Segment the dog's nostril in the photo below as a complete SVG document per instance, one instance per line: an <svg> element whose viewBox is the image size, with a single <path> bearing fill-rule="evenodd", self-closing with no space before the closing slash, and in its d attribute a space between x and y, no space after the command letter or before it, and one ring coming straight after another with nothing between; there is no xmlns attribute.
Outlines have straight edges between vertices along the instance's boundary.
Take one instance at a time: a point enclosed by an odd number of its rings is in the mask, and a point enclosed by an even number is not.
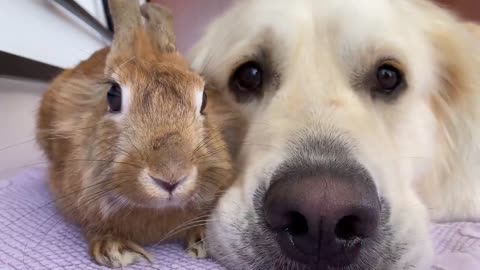
<svg viewBox="0 0 480 270"><path fill-rule="evenodd" d="M287 213L287 217L286 217L288 221L287 226L283 229L290 234L290 235L295 236L303 235L308 233L308 226L306 218L301 214L295 211L291 211Z"/></svg>
<svg viewBox="0 0 480 270"><path fill-rule="evenodd" d="M335 228L335 233L337 238L343 240L352 240L358 237L359 238L363 238L363 234L360 230L360 219L356 216L350 215L344 217L340 219Z"/></svg>

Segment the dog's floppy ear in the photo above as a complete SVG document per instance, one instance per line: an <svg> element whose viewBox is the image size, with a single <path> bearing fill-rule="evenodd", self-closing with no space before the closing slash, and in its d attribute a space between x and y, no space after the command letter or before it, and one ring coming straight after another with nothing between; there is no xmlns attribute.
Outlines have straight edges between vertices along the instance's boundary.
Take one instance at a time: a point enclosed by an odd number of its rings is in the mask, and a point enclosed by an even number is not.
<svg viewBox="0 0 480 270"><path fill-rule="evenodd" d="M479 39L480 37L480 25L475 23L467 23L466 26L468 29L474 33L474 35L477 35Z"/></svg>
<svg viewBox="0 0 480 270"><path fill-rule="evenodd" d="M444 142L439 145L446 148L438 151L449 152L445 156L448 160L444 162L448 168L453 168L458 161L464 157L457 155L463 151L457 150L464 145L471 145L475 143L470 133L477 124L479 115L478 110L478 102L480 98L480 33L477 25L466 25L462 21L455 19L443 10L430 9L434 12L428 23L427 35L431 40L435 62L434 71L439 79L438 84L434 90L431 98L432 106L435 116L442 127L439 131L439 138Z"/></svg>
<svg viewBox="0 0 480 270"><path fill-rule="evenodd" d="M473 24L466 24L449 18L445 18L446 23L442 23L443 19L439 18L437 22L442 25L436 25L430 28L430 35L434 49L435 58L438 66L436 68L441 80L441 94L443 99L450 106L458 105L473 99L480 89L480 26Z"/></svg>

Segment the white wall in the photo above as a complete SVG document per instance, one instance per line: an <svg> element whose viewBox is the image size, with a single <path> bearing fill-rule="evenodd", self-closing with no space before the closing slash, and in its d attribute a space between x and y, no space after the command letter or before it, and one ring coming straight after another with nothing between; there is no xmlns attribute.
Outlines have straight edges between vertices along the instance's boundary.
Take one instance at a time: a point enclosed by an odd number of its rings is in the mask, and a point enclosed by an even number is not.
<svg viewBox="0 0 480 270"><path fill-rule="evenodd" d="M0 78L0 179L14 174L20 170L33 166L36 166L43 162L42 155L37 146L34 140L34 135L36 111L40 100L41 94L47 89L48 85L44 83L26 81L12 80Z"/></svg>
<svg viewBox="0 0 480 270"><path fill-rule="evenodd" d="M73 66L81 60L87 58L91 53L104 46L108 43L98 34L81 20L75 17L53 1L49 0L0 0L0 50L19 55L61 67L68 67ZM97 0L76 0L80 4L101 22L105 23L104 13L101 5L101 1Z"/></svg>
<svg viewBox="0 0 480 270"><path fill-rule="evenodd" d="M53 1L49 0L0 0L0 51L4 51L61 67L70 67L85 59L95 51L107 45L107 41L103 40L100 35L83 22L76 18ZM43 92L47 89L48 84L44 83L14 80L0 78L0 179L13 174L21 170L43 162L42 156L34 140L35 119L39 101ZM102 23L105 24L103 9L99 0L75 0Z"/></svg>
<svg viewBox="0 0 480 270"><path fill-rule="evenodd" d="M108 44L101 36L83 22L67 12L52 0L0 0L0 50L1 50L62 67L72 67L81 60L86 58L94 51ZM206 24L215 16L222 12L236 0L153 0L168 6L173 11L180 50L185 53L191 46L203 33ZM103 9L100 0L75 0L102 23L106 25Z"/></svg>

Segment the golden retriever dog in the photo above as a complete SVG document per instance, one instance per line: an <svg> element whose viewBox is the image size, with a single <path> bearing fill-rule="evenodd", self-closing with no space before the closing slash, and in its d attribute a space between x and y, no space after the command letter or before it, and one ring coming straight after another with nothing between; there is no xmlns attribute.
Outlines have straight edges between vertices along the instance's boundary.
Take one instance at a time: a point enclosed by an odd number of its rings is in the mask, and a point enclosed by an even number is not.
<svg viewBox="0 0 480 270"><path fill-rule="evenodd" d="M242 141L238 162L241 175L222 197L208 225L207 245L214 258L230 269L360 269L368 270L428 269L433 257L429 229L431 222L466 220L479 220L480 213L480 45L478 37L459 19L434 3L424 0L296 0L242 0L213 22L191 53L192 66L205 75L212 91L219 91L227 97L229 106L237 112L246 123L246 134Z"/></svg>

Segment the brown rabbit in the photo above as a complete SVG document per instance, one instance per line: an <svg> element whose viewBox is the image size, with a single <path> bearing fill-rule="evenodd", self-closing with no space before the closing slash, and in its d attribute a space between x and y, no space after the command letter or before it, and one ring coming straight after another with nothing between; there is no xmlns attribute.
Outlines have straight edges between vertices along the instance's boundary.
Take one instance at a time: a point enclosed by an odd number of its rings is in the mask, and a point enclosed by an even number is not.
<svg viewBox="0 0 480 270"><path fill-rule="evenodd" d="M37 139L49 159L50 165L49 172L50 182L58 206L67 218L80 225L89 243L90 252L97 263L111 267L122 267L143 259L152 260L141 246L169 240L181 240L188 246L191 254L198 257L205 257L206 253L201 241L205 223L219 193L230 185L233 178L230 158L218 126L211 122L206 105L207 99L202 78L190 70L188 63L176 51L171 15L165 8L146 3L141 9L137 1L127 0L110 0L115 32L112 47L100 50L74 68L65 71L55 79L43 98L39 112ZM215 96L208 101L215 102Z"/></svg>

